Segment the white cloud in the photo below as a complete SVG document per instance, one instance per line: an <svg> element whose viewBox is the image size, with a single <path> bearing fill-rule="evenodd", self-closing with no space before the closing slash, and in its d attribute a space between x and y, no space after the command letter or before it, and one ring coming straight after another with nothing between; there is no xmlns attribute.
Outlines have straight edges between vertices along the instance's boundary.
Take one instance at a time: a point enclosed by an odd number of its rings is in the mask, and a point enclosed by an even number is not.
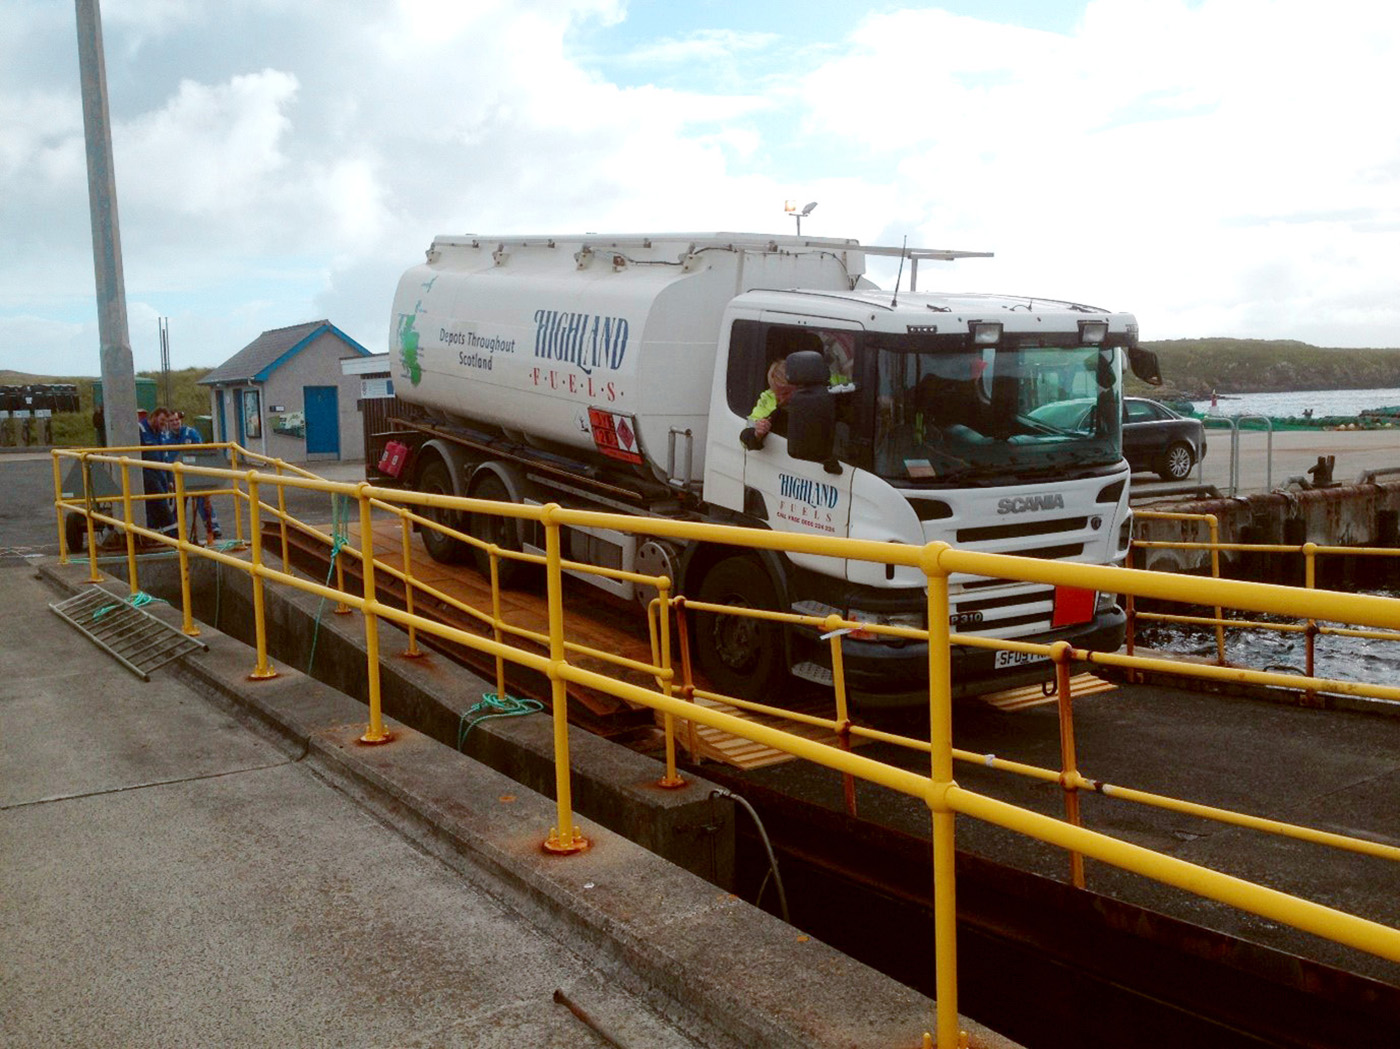
<svg viewBox="0 0 1400 1049"><path fill-rule="evenodd" d="M294 126L288 112L299 88L295 75L270 69L235 77L226 84L206 85L183 79L167 105L114 134L114 151L139 176L124 180L124 198L140 206L171 209L187 215L232 219L235 227L275 186L274 181L289 164L284 145Z"/></svg>
<svg viewBox="0 0 1400 1049"><path fill-rule="evenodd" d="M665 33L598 51L627 11L622 0L405 0L366 5L308 1L112 0L104 12L126 274L138 368L155 366L154 314L170 316L178 347L216 364L267 328L328 315L369 347L384 345L394 281L437 233L704 228L791 231L784 198L820 201L804 232L997 251L997 259L923 269L920 284L1056 295L1137 311L1147 337L1223 334L1294 337L1327 344L1399 345L1400 141L1386 112L1400 92L1400 22L1379 5L1338 0L1322 8L1296 0L1092 0L1072 32L1055 34L912 6L865 15L845 40L803 38L776 7L769 27ZM93 370L96 359L90 229L71 13L32 3L8 11L0 77L0 332L44 347L57 371Z"/></svg>
<svg viewBox="0 0 1400 1049"><path fill-rule="evenodd" d="M682 38L665 38L635 49L622 57L621 61L629 65L661 65L724 61L737 54L770 48L782 38L776 33L746 33L724 30L704 30Z"/></svg>

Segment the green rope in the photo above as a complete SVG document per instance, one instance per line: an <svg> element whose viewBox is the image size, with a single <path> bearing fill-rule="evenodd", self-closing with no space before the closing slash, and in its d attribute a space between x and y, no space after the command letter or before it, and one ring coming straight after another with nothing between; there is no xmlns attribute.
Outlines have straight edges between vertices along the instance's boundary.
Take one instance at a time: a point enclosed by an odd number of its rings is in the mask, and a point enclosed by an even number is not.
<svg viewBox="0 0 1400 1049"><path fill-rule="evenodd" d="M164 599L155 597L143 591L138 592L121 601L117 601L100 607L93 612L91 621L96 622L112 611L126 604L138 609L156 602L170 604Z"/></svg>
<svg viewBox="0 0 1400 1049"><path fill-rule="evenodd" d="M544 706L541 702L531 699L522 699L508 695L501 699L494 693L485 693L479 702L460 715L457 748L461 751L472 728L484 721L494 718L518 716L541 712Z"/></svg>
<svg viewBox="0 0 1400 1049"><path fill-rule="evenodd" d="M328 572L324 586L329 587L335 571L337 558L342 548L348 545L348 497L338 493L332 493L332 542ZM322 596L318 609L313 630L313 635L306 674L311 676L326 597Z"/></svg>

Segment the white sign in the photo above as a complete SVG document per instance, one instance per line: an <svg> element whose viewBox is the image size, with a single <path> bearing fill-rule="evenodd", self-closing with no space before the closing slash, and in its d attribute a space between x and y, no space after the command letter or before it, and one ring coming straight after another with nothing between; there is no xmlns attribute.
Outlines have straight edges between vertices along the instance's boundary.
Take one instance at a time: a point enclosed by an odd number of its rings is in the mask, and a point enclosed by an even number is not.
<svg viewBox="0 0 1400 1049"><path fill-rule="evenodd" d="M361 399L379 399L393 397L394 393L392 379L388 378L361 379Z"/></svg>

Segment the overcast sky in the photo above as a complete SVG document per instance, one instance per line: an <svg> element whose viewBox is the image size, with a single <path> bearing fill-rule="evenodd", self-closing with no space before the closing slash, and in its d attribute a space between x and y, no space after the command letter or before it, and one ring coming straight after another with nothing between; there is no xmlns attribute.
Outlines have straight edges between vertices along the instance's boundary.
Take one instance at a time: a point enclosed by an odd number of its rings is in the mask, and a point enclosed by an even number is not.
<svg viewBox="0 0 1400 1049"><path fill-rule="evenodd" d="M1146 340L1213 335L1299 339L1325 346L1400 346L1400 7L1380 0L958 0L941 4L742 0L103 0L102 12L131 340L137 371L159 367L157 316L168 316L174 367L219 364L266 329L327 317L374 352L386 349L394 283L439 233L538 233L724 230L792 232L783 201L819 201L803 232L879 243L994 251L997 258L921 267L920 286L1055 296L1137 313ZM0 6L0 365L48 374L98 374L100 367L73 3L60 0L5 0Z"/></svg>

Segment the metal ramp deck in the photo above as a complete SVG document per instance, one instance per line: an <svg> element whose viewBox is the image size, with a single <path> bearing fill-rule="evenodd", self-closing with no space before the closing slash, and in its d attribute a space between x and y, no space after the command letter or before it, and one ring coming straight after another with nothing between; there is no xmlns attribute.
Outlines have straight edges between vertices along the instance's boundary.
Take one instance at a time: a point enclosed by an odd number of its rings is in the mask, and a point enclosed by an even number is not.
<svg viewBox="0 0 1400 1049"><path fill-rule="evenodd" d="M207 645L106 590L94 587L65 600L48 605L51 610L145 681L149 680L151 671L196 650L207 650Z"/></svg>

